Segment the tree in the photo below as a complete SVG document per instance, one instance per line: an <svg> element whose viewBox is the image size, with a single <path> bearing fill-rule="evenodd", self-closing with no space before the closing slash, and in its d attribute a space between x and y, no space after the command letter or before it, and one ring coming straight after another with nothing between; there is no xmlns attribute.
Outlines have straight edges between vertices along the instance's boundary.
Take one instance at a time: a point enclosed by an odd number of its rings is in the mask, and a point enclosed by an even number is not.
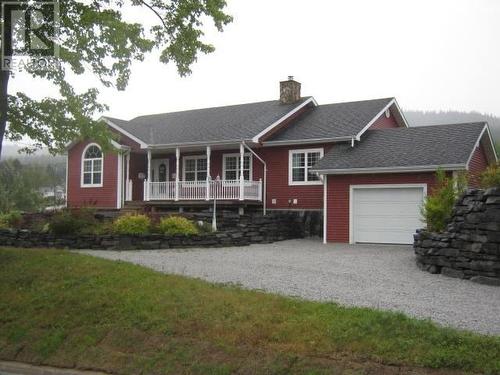
<svg viewBox="0 0 500 375"><path fill-rule="evenodd" d="M8 159L0 162L0 213L7 212L14 210L25 211L35 211L40 209L43 203L43 199L39 191L41 181L46 180L45 170L35 165L24 165L15 159Z"/></svg>
<svg viewBox="0 0 500 375"><path fill-rule="evenodd" d="M105 146L110 144L111 134L102 123L94 120L95 115L106 110L107 106L98 101L98 88L92 88L83 93L77 93L67 79L68 71L78 75L91 72L98 77L103 86L122 90L126 88L131 73L130 69L132 61L142 61L146 54L157 48L160 52L160 62L165 63L174 62L181 77L190 74L190 68L200 53L214 52L214 47L202 41L204 21L211 20L219 32L233 19L223 11L226 5L224 0L132 0L59 0L60 25L57 36L50 39L59 50L59 68L52 70L26 69L33 79L47 80L59 89L59 97L36 100L21 92L8 95L8 84L12 74L4 69L0 73L0 157L3 138L19 142L26 135L35 142L35 148L47 147L52 154L61 151L68 142L80 138L92 137ZM143 25L123 21L123 10L131 7L148 8L157 18L159 23L146 30ZM29 4L30 9L42 9L39 1Z"/></svg>

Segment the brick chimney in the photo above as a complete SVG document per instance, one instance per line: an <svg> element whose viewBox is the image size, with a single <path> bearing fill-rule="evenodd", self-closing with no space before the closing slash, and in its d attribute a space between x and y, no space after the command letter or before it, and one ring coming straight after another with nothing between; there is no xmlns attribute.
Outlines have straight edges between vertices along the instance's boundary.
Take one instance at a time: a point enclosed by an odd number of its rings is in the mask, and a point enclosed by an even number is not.
<svg viewBox="0 0 500 375"><path fill-rule="evenodd" d="M294 103L300 100L301 96L300 92L301 88L301 84L299 82L295 81L293 76L288 76L288 80L280 82L280 102L283 104L289 104Z"/></svg>

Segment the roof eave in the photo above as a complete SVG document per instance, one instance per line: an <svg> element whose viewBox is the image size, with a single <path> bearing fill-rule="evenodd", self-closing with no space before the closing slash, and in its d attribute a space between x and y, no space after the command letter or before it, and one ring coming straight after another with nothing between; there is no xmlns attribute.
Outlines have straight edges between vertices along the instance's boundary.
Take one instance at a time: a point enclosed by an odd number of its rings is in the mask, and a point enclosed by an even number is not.
<svg viewBox="0 0 500 375"><path fill-rule="evenodd" d="M442 165L436 165L393 167L358 168L336 169L312 169L313 172L324 175L333 175L352 174L375 173L399 173L422 172L432 172L441 169L450 171L451 170L466 170L466 164L444 164Z"/></svg>
<svg viewBox="0 0 500 375"><path fill-rule="evenodd" d="M498 157L496 152L495 147L488 124L485 121L484 126L484 127L479 136L471 152L467 161L466 166L467 170L469 169L470 163L476 150L480 145L482 139L485 134L487 135L489 141L488 144L490 147L490 155L491 153L496 164L498 161Z"/></svg>
<svg viewBox="0 0 500 375"><path fill-rule="evenodd" d="M181 147L191 147L196 146L203 147L201 146L226 145L230 145L239 144L243 142L249 142L253 143L252 139L237 139L233 140L213 141L191 142L164 144L150 144L145 148L153 150L156 149L172 148Z"/></svg>
<svg viewBox="0 0 500 375"><path fill-rule="evenodd" d="M396 99L397 98L392 98L385 107L373 117L365 126L362 130L355 135L355 139L360 142L361 137L382 115L386 110L390 109L390 107L394 105L395 106L397 111L397 114L396 119L399 115L401 121L406 128L410 127L405 117L403 112L400 107ZM398 123L400 122L399 120Z"/></svg>
<svg viewBox="0 0 500 375"><path fill-rule="evenodd" d="M341 142L350 141L356 136L351 136L334 137L326 138L314 138L310 139L292 140L270 141L262 142L262 145L267 147L278 146L294 145L303 144L315 144L320 143Z"/></svg>
<svg viewBox="0 0 500 375"><path fill-rule="evenodd" d="M141 149L147 148L149 145L145 142L134 135L125 130L121 127L104 116L103 116L98 120L104 122L109 126L115 130L119 132L129 138L135 142L139 144Z"/></svg>

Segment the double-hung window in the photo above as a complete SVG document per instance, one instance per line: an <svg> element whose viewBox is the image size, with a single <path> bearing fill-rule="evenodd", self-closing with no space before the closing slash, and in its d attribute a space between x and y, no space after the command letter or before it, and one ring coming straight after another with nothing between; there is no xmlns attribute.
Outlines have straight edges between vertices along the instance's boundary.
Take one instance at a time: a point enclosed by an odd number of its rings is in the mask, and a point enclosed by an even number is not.
<svg viewBox="0 0 500 375"><path fill-rule="evenodd" d="M223 180L239 180L240 176L240 170L241 162L240 154L225 154L223 161ZM245 181L250 181L252 174L252 159L250 154L245 154L243 161L243 175Z"/></svg>
<svg viewBox="0 0 500 375"><path fill-rule="evenodd" d="M207 177L207 160L206 156L187 156L183 158L184 165L183 170L183 181L206 181Z"/></svg>
<svg viewBox="0 0 500 375"><path fill-rule="evenodd" d="M103 163L103 154L101 148L96 144L89 144L83 152L82 157L82 162L81 187L102 187Z"/></svg>
<svg viewBox="0 0 500 375"><path fill-rule="evenodd" d="M321 184L319 177L316 173L312 172L311 169L323 156L323 151L324 150L321 148L316 149L289 150L289 185L308 185Z"/></svg>

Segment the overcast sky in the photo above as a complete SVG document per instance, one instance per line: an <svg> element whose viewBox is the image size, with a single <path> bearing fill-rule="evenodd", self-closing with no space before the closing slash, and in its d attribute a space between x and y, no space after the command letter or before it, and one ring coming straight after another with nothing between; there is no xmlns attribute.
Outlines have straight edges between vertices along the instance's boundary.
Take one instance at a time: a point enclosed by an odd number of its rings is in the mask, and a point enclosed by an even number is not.
<svg viewBox="0 0 500 375"><path fill-rule="evenodd" d="M330 1L260 0L229 0L227 10L235 19L220 35L209 27L205 37L217 48L214 53L201 57L193 67L193 74L186 78L178 77L175 66L161 64L155 55L133 66L131 80L125 92L118 92L112 89L102 89L101 99L110 106L109 115L125 119L145 114L276 99L278 98L278 82L291 75L301 82L303 95L313 95L320 104L394 96L404 109L439 110L472 110L500 115L500 102L498 92L500 88L500 0L341 0ZM19 75L12 82L10 92L21 89L38 97L51 91L41 83L35 84ZM144 23L157 22L153 16L134 12L134 16L141 16ZM91 81L91 77L77 77L76 87L83 87Z"/></svg>

